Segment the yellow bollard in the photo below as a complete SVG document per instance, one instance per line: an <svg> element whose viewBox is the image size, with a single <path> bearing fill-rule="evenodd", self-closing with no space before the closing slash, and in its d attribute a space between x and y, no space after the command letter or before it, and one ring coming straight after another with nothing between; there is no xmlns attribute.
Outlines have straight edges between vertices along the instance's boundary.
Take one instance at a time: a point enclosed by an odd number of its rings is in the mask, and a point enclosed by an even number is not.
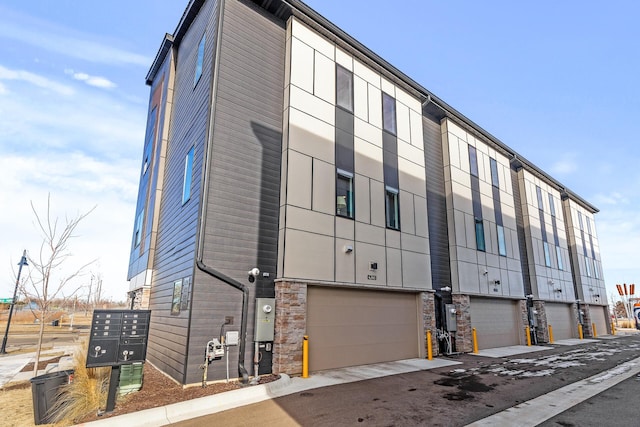
<svg viewBox="0 0 640 427"><path fill-rule="evenodd" d="M553 330L552 325L548 325L549 337L549 343L553 343L554 341L553 334Z"/></svg>
<svg viewBox="0 0 640 427"><path fill-rule="evenodd" d="M472 328L472 333L473 349L473 353L478 353L478 346L477 337L476 328Z"/></svg>
<svg viewBox="0 0 640 427"><path fill-rule="evenodd" d="M592 323L593 337L594 338L598 337L597 336L597 332L596 325L595 323Z"/></svg>
<svg viewBox="0 0 640 427"><path fill-rule="evenodd" d="M578 331L579 339L582 340L583 338L583 331L582 324L578 324Z"/></svg>
<svg viewBox="0 0 640 427"><path fill-rule="evenodd" d="M303 361L302 374L302 378L308 378L309 376L309 362L308 357L309 359L308 348L308 335L304 335L303 340Z"/></svg>
<svg viewBox="0 0 640 427"><path fill-rule="evenodd" d="M611 322L611 327L612 335L616 335L616 331L615 324L614 322Z"/></svg>
<svg viewBox="0 0 640 427"><path fill-rule="evenodd" d="M427 330L427 336L426 334L427 344L427 358L428 360L432 360L433 359L432 344L432 337L431 330Z"/></svg>
<svg viewBox="0 0 640 427"><path fill-rule="evenodd" d="M525 327L526 339L527 346L531 346L531 341L530 328L531 327L527 326Z"/></svg>

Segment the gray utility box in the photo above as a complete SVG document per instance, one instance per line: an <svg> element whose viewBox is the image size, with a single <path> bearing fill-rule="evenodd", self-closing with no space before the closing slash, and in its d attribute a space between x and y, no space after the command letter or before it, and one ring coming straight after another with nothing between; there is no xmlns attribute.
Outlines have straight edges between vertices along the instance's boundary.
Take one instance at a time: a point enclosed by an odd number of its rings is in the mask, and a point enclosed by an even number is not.
<svg viewBox="0 0 640 427"><path fill-rule="evenodd" d="M457 314L456 309L454 304L445 304L445 315L447 330L450 332L457 332Z"/></svg>
<svg viewBox="0 0 640 427"><path fill-rule="evenodd" d="M256 308L255 310L256 314L255 335L254 340L257 342L266 342L275 340L274 339L275 309L275 298L256 298Z"/></svg>

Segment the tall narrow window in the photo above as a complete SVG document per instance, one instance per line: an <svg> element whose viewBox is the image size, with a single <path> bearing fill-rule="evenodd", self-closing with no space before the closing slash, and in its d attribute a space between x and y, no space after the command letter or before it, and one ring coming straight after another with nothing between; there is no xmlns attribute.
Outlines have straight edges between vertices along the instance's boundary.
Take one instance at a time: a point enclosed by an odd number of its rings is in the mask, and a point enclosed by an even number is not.
<svg viewBox="0 0 640 427"><path fill-rule="evenodd" d="M478 170L477 153L476 148L470 145L468 147L470 170L471 175L477 177L479 176Z"/></svg>
<svg viewBox="0 0 640 427"><path fill-rule="evenodd" d="M386 186L386 191L386 223L387 227L393 229L398 230L400 229L399 210L399 198L398 189Z"/></svg>
<svg viewBox="0 0 640 427"><path fill-rule="evenodd" d="M584 230L582 216L581 212L577 212L578 214L579 227L582 231Z"/></svg>
<svg viewBox="0 0 640 427"><path fill-rule="evenodd" d="M495 187L499 188L499 182L498 167L496 159L490 158L490 163L491 175L492 185Z"/></svg>
<svg viewBox="0 0 640 427"><path fill-rule="evenodd" d="M383 92L382 95L383 129L389 132L395 136L397 132L396 111L396 99Z"/></svg>
<svg viewBox="0 0 640 427"><path fill-rule="evenodd" d="M153 144L155 139L155 129L157 110L155 106L149 115L147 124L145 145L144 149L142 173L144 175L147 171L150 165L153 148Z"/></svg>
<svg viewBox="0 0 640 427"><path fill-rule="evenodd" d="M586 273L588 277L591 277L591 260L587 257L585 257L585 261Z"/></svg>
<svg viewBox="0 0 640 427"><path fill-rule="evenodd" d="M339 169L337 170L336 201L336 215L351 218L355 217L354 216L353 180L353 174Z"/></svg>
<svg viewBox="0 0 640 427"><path fill-rule="evenodd" d="M548 194L550 208L550 212L552 217L555 217L556 215L555 206L553 197L551 193Z"/></svg>
<svg viewBox="0 0 640 427"><path fill-rule="evenodd" d="M502 225L497 225L498 250L500 256L507 256L506 247L506 241L505 237L504 228Z"/></svg>
<svg viewBox="0 0 640 427"><path fill-rule="evenodd" d="M479 218L475 218L475 226L476 242L477 250L484 251L486 250L485 241L484 227L483 220Z"/></svg>
<svg viewBox="0 0 640 427"><path fill-rule="evenodd" d="M563 270L563 264L562 259L561 248L558 246L556 246L556 255L557 259L558 267L559 270Z"/></svg>
<svg viewBox="0 0 640 427"><path fill-rule="evenodd" d="M544 256L545 260L545 264L547 267L551 267L551 259L549 246L548 242L544 241L543 244Z"/></svg>
<svg viewBox="0 0 640 427"><path fill-rule="evenodd" d="M207 34L203 35L198 47L197 56L194 79L194 86L197 84L202 74L203 68L204 55L205 49L206 35Z"/></svg>
<svg viewBox="0 0 640 427"><path fill-rule="evenodd" d="M543 205L542 189L538 186L536 186L536 191L538 206L539 210L542 211L544 210Z"/></svg>
<svg viewBox="0 0 640 427"><path fill-rule="evenodd" d="M142 238L142 229L144 217L144 209L142 209L142 210L138 215L136 219L135 229L134 233L134 237L135 247L137 247L140 245Z"/></svg>
<svg viewBox="0 0 640 427"><path fill-rule="evenodd" d="M600 279L599 271L597 262L594 259L594 274L596 279Z"/></svg>
<svg viewBox="0 0 640 427"><path fill-rule="evenodd" d="M353 112L353 73L340 65L336 65L336 104L340 107L350 112Z"/></svg>
<svg viewBox="0 0 640 427"><path fill-rule="evenodd" d="M184 176L183 185L183 191L182 202L183 206L190 198L192 178L193 167L194 147L191 148L187 154L185 160Z"/></svg>

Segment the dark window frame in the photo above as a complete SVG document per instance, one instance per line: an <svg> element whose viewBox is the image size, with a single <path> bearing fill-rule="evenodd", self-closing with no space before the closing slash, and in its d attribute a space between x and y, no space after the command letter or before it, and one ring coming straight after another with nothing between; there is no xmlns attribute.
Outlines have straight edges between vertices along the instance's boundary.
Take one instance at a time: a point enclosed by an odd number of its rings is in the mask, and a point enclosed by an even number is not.
<svg viewBox="0 0 640 427"><path fill-rule="evenodd" d="M507 256L506 239L504 228L504 226L497 224L496 227L497 232L498 248L498 252L500 256L504 256L505 257Z"/></svg>
<svg viewBox="0 0 640 427"><path fill-rule="evenodd" d="M389 186L385 186L385 204L386 224L386 228L394 230L400 231L400 213L399 190Z"/></svg>
<svg viewBox="0 0 640 427"><path fill-rule="evenodd" d="M194 76L194 81L193 86L196 87L203 73L204 61L204 54L206 42L206 32L202 37L198 45Z"/></svg>
<svg viewBox="0 0 640 427"><path fill-rule="evenodd" d="M471 145L468 145L468 152L470 169L470 173L472 176L479 177L479 171L478 164L477 151L475 147Z"/></svg>
<svg viewBox="0 0 640 427"><path fill-rule="evenodd" d="M497 160L493 158L490 157L490 165L491 177L492 185L497 188L500 188L499 183L499 177Z"/></svg>
<svg viewBox="0 0 640 427"><path fill-rule="evenodd" d="M336 63L336 95L335 93L336 101L336 106L345 110L352 113L354 112L354 77L353 72L342 66ZM341 97L342 91L346 88L340 83L344 83L343 82L342 78L347 78L346 82L349 93L348 94L348 101L346 106L342 101L345 98Z"/></svg>
<svg viewBox="0 0 640 427"><path fill-rule="evenodd" d="M355 205L354 182L354 174L350 172L337 168L336 173L336 215L344 218L355 219ZM346 195L339 194L340 186L340 181L348 182L348 189ZM340 206L342 205L339 201L341 197L345 198L344 208L347 212L341 212Z"/></svg>
<svg viewBox="0 0 640 427"><path fill-rule="evenodd" d="M486 238L484 230L484 223L482 218L474 218L475 224L476 249L483 252L486 252Z"/></svg>
<svg viewBox="0 0 640 427"><path fill-rule="evenodd" d="M390 133L390 134L397 135L397 112L396 99L390 95L385 92L382 92L382 124L383 130Z"/></svg>

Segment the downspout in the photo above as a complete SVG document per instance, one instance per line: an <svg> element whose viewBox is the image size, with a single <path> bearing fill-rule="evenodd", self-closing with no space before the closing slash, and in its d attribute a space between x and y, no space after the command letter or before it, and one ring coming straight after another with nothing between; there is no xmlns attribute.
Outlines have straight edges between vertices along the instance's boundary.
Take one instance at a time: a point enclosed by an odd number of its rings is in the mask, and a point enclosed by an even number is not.
<svg viewBox="0 0 640 427"><path fill-rule="evenodd" d="M204 239L206 226L209 179L213 133L214 129L216 98L218 82L221 45L225 0L220 0L219 6L218 25L215 59L212 83L211 86L211 104L206 154L203 164L203 180L200 211L200 223L198 233L198 242L196 258L196 265L198 269L211 276L243 292L241 323L238 358L238 373L241 378L242 384L248 384L248 372L244 365L245 345L247 330L247 324L249 297L249 287L203 263L204 247Z"/></svg>

